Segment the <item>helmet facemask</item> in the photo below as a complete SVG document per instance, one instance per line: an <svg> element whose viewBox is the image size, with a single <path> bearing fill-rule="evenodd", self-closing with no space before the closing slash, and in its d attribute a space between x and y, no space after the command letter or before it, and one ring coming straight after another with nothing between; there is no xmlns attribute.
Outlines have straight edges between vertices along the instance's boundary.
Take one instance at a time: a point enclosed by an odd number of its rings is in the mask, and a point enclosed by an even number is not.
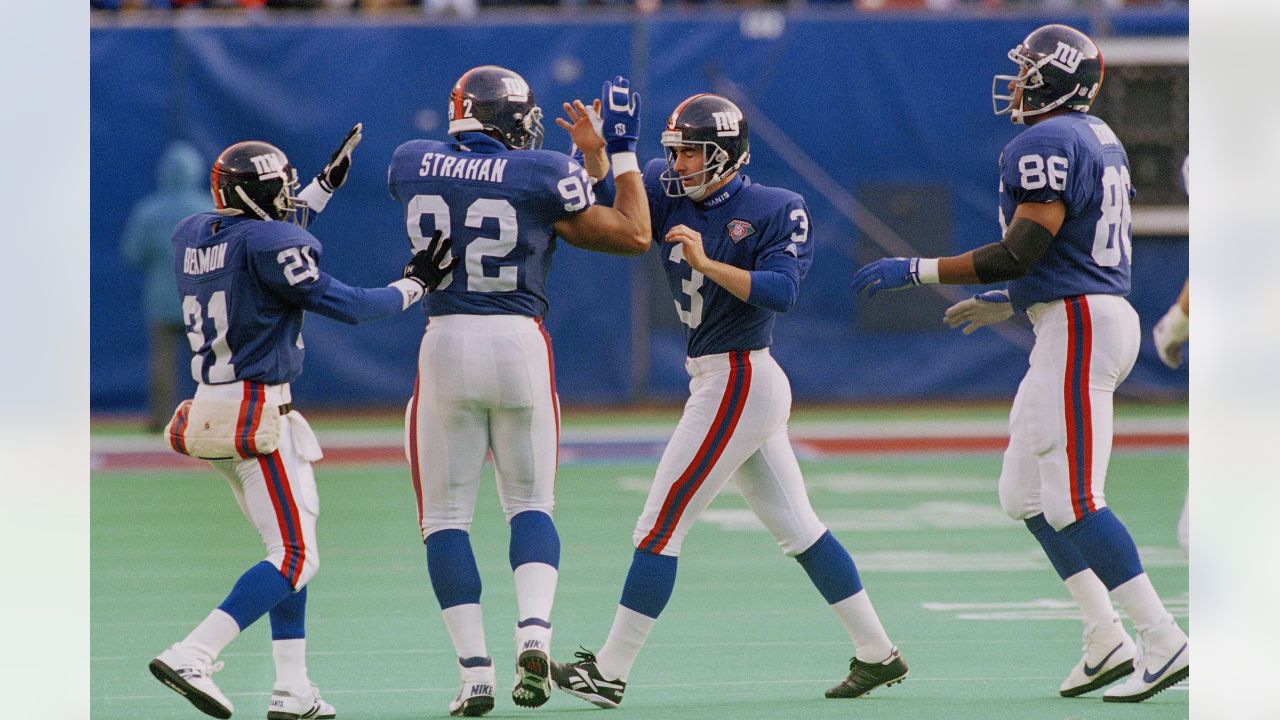
<svg viewBox="0 0 1280 720"><path fill-rule="evenodd" d="M546 132L542 123L543 112L539 106L533 105L521 120L523 135L519 143L515 143L515 138L508 137L508 145L514 149L540 149Z"/></svg>
<svg viewBox="0 0 1280 720"><path fill-rule="evenodd" d="M695 201L700 201L706 197L712 187L747 163L749 159L749 153L743 155L736 164L730 165L731 155L717 143L709 141L686 140L680 130L669 130L662 133L661 142L665 150L666 168L659 178L665 194L669 197L688 197ZM679 175L675 167L676 157L682 147L701 147L703 158L703 166L701 170L685 175ZM700 183L686 186L685 181L702 179Z"/></svg>

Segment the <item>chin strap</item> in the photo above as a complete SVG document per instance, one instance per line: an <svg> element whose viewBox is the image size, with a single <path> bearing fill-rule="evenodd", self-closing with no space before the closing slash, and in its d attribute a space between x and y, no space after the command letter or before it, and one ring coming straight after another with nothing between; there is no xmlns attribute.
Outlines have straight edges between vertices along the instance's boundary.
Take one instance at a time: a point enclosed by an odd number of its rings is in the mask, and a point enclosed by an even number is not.
<svg viewBox="0 0 1280 720"><path fill-rule="evenodd" d="M234 189L237 194L244 203L256 214L263 220L268 221L275 220L255 203L250 198L240 185L236 185Z"/></svg>

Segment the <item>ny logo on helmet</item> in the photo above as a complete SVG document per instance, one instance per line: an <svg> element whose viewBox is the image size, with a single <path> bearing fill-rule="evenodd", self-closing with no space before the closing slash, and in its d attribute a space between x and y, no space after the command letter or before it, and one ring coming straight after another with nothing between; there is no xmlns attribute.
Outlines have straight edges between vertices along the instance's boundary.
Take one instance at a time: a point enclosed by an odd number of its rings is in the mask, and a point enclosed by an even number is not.
<svg viewBox="0 0 1280 720"><path fill-rule="evenodd" d="M1064 42L1059 41L1052 57L1049 63L1060 68L1069 73L1075 73L1079 67L1083 59L1083 55L1080 50Z"/></svg>
<svg viewBox="0 0 1280 720"><path fill-rule="evenodd" d="M522 79L518 77L502 77L501 80L505 87L508 101L527 102L529 92L529 88L526 82Z"/></svg>
<svg viewBox="0 0 1280 720"><path fill-rule="evenodd" d="M285 174L283 170L283 163L280 157L274 153L269 153L263 155L253 156L250 159L259 175L259 180L265 180L277 177L286 180Z"/></svg>
<svg viewBox="0 0 1280 720"><path fill-rule="evenodd" d="M718 137L734 136L738 136L740 132L739 127L739 121L742 117L739 112L729 111L717 111L712 113L716 126Z"/></svg>

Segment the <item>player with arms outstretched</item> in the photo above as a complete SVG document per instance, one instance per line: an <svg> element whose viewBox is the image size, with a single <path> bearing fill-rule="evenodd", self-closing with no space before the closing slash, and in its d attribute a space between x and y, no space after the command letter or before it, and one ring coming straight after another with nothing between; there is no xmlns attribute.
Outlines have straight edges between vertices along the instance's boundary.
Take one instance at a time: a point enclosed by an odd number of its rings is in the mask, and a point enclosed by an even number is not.
<svg viewBox="0 0 1280 720"><path fill-rule="evenodd" d="M437 235L389 287L370 289L349 287L320 269L321 243L303 227L311 213L322 210L335 189L344 183L362 127L356 124L315 181L297 195L296 171L279 148L260 141L239 142L222 151L212 167L211 182L216 211L189 216L176 227L173 238L178 286L193 357L192 374L198 384L194 400L183 403L170 426L169 440L180 453L197 454L186 446L188 415L206 407L227 409L206 414L212 425L227 427L227 445L235 450L211 464L226 478L244 514L261 535L268 557L242 574L226 598L184 640L165 650L149 664L152 674L209 716L229 718L234 708L211 677L223 664L216 657L239 633L262 616L269 613L276 675L267 716L271 720L337 717L308 676L305 657L305 616L308 582L320 566L315 533L319 507L312 463L321 458L321 450L306 420L291 407L290 384L301 373L304 356L301 327L307 309L350 324L396 315L420 299L447 271L448 240ZM273 452L261 452L259 428L274 422L278 415L278 445Z"/></svg>
<svg viewBox="0 0 1280 720"><path fill-rule="evenodd" d="M1046 25L1030 33L1008 56L1019 68L1018 76L996 76L992 91L997 113L1029 127L1004 147L1000 164L1000 218L1003 240L951 258L883 258L860 269L852 280L855 292L877 293L926 283L983 284L1009 281L1007 291L991 291L948 308L945 319L953 327L967 324L966 332L1025 311L1037 338L1010 414L1010 439L999 481L1000 502L1010 516L1027 524L1084 613L1084 655L1059 688L1064 697L1091 692L1131 674L1129 680L1104 692L1106 702L1139 702L1189 676L1188 640L1154 590L1127 529L1105 503L1104 487L1112 443L1114 389L1127 377L1137 357L1140 335L1138 316L1125 298L1130 290L1130 201L1133 191L1127 154L1116 135L1103 121L1087 113L1103 82L1103 60L1095 43L1083 33L1064 25ZM1140 658L1110 601L1116 599L1133 621L1146 649Z"/></svg>
<svg viewBox="0 0 1280 720"><path fill-rule="evenodd" d="M559 688L604 708L616 707L622 700L627 677L647 637L673 591L682 542L694 522L732 476L745 499L787 555L797 559L853 639L856 653L845 680L825 693L830 698L856 697L906 678L907 666L881 626L849 554L813 512L787 432L791 395L787 377L769 353L775 316L792 308L812 258L812 229L804 198L788 190L756 184L738 173L750 158L747 121L737 106L721 95L698 94L682 102L671 115L662 139L667 158L650 161L643 174L652 214L653 235L686 333L691 396L664 452L633 536L635 551L609 636L598 653L580 652L578 662L552 664L552 676Z"/></svg>
<svg viewBox="0 0 1280 720"><path fill-rule="evenodd" d="M595 204L591 181L580 164L561 153L542 149L542 114L526 81L511 69L483 65L467 72L454 84L449 101L449 141L412 140L396 149L389 170L390 193L405 206L408 235L415 249L423 247L432 230L450 235L460 264L425 303L428 322L420 349L418 379L407 413L408 454L430 579L456 653L463 685L449 707L451 715L482 716L494 706L495 672L485 641L480 600L481 584L468 535L486 454L492 452L501 504L510 528L510 558L517 599L515 704L533 708L547 701L552 607L558 575L559 540L552 518L560 420L550 340L541 322L548 310L545 287L557 235L576 247L622 255L640 254L649 247L649 212L633 150L638 124L638 98L619 76L605 88L628 99L607 118L632 138L632 149L612 157L619 174L616 209ZM595 132L581 102L566 107L572 121L557 120L573 135Z"/></svg>

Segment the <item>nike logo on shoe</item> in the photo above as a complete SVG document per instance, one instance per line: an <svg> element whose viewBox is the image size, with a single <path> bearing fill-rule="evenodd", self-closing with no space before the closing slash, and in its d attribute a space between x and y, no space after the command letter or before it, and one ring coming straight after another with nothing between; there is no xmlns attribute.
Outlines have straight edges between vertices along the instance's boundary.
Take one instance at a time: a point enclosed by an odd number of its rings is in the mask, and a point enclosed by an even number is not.
<svg viewBox="0 0 1280 720"><path fill-rule="evenodd" d="M1185 642L1182 646L1159 671L1153 674L1144 669L1143 676L1143 681L1148 684L1157 682L1168 670L1177 659L1187 648L1187 644Z"/></svg>
<svg viewBox="0 0 1280 720"><path fill-rule="evenodd" d="M1112 656L1117 652L1123 648L1124 644L1122 641L1106 655L1102 659L1097 665L1091 666L1087 663L1087 659L1083 664L1083 671L1086 677L1092 677L1098 674Z"/></svg>

